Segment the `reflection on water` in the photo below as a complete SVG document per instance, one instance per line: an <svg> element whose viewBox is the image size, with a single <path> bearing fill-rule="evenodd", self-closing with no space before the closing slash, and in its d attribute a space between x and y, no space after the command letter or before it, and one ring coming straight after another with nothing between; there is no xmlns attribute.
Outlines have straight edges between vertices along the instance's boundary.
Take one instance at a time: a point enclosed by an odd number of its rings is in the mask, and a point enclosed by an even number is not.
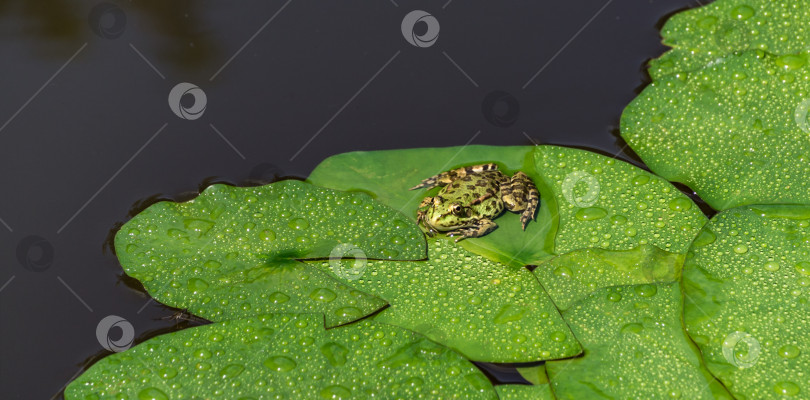
<svg viewBox="0 0 810 400"><path fill-rule="evenodd" d="M0 20L6 28L6 37L17 39L21 37L34 41L34 54L43 57L61 57L64 51L75 51L75 47L65 45L72 43L78 44L100 38L107 40L121 40L126 42L141 41L145 38L153 39L154 49L149 54L162 61L184 68L197 68L219 55L219 48L206 33L197 2L186 0L135 2L120 4L109 2L90 3L77 0L50 0L44 1L0 0ZM137 41L128 30L144 31ZM63 51L56 50L65 47Z"/></svg>

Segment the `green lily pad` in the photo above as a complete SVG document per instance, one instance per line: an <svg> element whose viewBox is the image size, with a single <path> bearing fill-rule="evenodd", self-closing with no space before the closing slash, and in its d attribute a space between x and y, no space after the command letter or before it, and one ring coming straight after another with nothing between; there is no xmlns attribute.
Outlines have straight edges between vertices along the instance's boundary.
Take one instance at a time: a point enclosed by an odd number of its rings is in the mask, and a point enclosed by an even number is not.
<svg viewBox="0 0 810 400"><path fill-rule="evenodd" d="M688 333L700 348L709 369L739 398L758 399L808 398L810 391L810 306L808 300L810 285L810 206L751 206L729 210L716 215L703 230L693 245L685 263L683 274L685 301L685 324Z"/></svg>
<svg viewBox="0 0 810 400"><path fill-rule="evenodd" d="M652 399L678 398L687 399L733 399L720 383L712 377L703 365L698 351L692 344L683 329L681 321L682 311L681 291L677 283L652 285L618 286L600 289L562 314L585 349L585 357L547 362L546 366L554 393L558 399L590 399L597 398Z"/></svg>
<svg viewBox="0 0 810 400"><path fill-rule="evenodd" d="M346 274L335 274L336 278L361 290L387 300L391 305L375 316L375 320L413 330L474 360L486 362L528 362L568 357L580 354L581 348L549 298L530 271L522 267L509 266L497 263L467 251L451 240L429 239L428 261L412 262L368 261L364 267L349 266L349 262L343 261L343 267L335 268L328 263L320 263L323 271L355 270L355 274L346 279Z"/></svg>
<svg viewBox="0 0 810 400"><path fill-rule="evenodd" d="M538 386L530 385L508 384L510 385L499 385L495 386L495 390L496 390L500 400L554 400L555 398L548 384Z"/></svg>
<svg viewBox="0 0 810 400"><path fill-rule="evenodd" d="M804 28L810 19L810 1L804 0L755 1L751 0L718 0L704 6L677 13L667 21L662 30L663 43L674 48L650 63L650 75L656 80L673 73L699 70L709 65L723 63L726 56L747 50L761 50L780 55L791 54L803 51L810 46L810 31Z"/></svg>
<svg viewBox="0 0 810 400"><path fill-rule="evenodd" d="M558 308L563 311L596 290L611 286L675 281L680 279L680 274L685 255L670 253L651 245L643 245L631 250L621 251L611 251L600 249L591 249L577 250L555 258L537 267L533 272L541 283Z"/></svg>
<svg viewBox="0 0 810 400"><path fill-rule="evenodd" d="M320 163L307 180L314 184L341 190L367 192L382 202L402 212L415 221L417 208L424 197L435 195L440 189L409 191L410 188L418 184L424 179L445 171L464 166L493 162L497 163L503 172L510 175L518 171L524 172L537 184L541 195L540 206L536 212L536 222L529 222L524 232L521 227L518 214L507 212L494 220L499 226L496 230L482 237L467 239L460 242L463 247L475 253L505 264L516 266L539 263L551 257L556 219L551 215L545 199L552 197L540 187L532 156L533 146L489 146L472 145L444 148L430 148L346 153L333 156Z"/></svg>
<svg viewBox="0 0 810 400"><path fill-rule="evenodd" d="M122 266L129 275L141 281L155 299L171 306L187 309L197 315L215 321L272 312L325 312L328 326L343 324L372 313L386 304L380 299L358 291L295 259L353 256L390 259L423 259L426 254L424 236L416 225L399 213L361 193L349 193L320 188L297 181L283 181L260 187L241 188L224 185L211 185L195 199L184 203L160 202L149 207L124 225L115 236L115 248Z"/></svg>
<svg viewBox="0 0 810 400"><path fill-rule="evenodd" d="M526 380L534 385L539 385L548 384L549 382L548 376L546 371L545 364L540 364L540 365L528 367L517 367L516 369L519 374Z"/></svg>
<svg viewBox="0 0 810 400"><path fill-rule="evenodd" d="M325 331L322 316L313 314L286 315L276 314L223 322L184 330L151 339L127 351L105 357L67 386L65 399L152 399L157 400L202 398L243 399L276 398L282 399L385 398L449 397L464 399L496 399L496 393L487 378L472 364L454 352L406 330L366 320Z"/></svg>
<svg viewBox="0 0 810 400"><path fill-rule="evenodd" d="M805 54L778 57L758 51L751 51L738 56L729 56L724 63L690 74L667 78L650 84L624 111L621 122L622 136L652 170L667 179L684 183L696 191L709 205L718 210L749 204L810 203L810 168L806 167L810 147L810 128L806 115L810 107L810 64Z"/></svg>
<svg viewBox="0 0 810 400"><path fill-rule="evenodd" d="M685 253L695 235L707 220L698 207L685 195L667 181L625 162L584 150L553 146L537 146L535 151L536 167L543 180L547 192L553 193L557 212L551 211L559 216L559 225L555 240L554 253L559 254L590 247L611 250L628 250L641 245L649 244L674 253Z"/></svg>

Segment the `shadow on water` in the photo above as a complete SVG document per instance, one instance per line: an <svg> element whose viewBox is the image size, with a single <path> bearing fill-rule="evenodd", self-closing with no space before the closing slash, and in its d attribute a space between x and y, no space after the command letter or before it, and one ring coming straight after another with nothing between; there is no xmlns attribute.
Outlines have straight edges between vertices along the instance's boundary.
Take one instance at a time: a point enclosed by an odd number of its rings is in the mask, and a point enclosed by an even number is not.
<svg viewBox="0 0 810 400"><path fill-rule="evenodd" d="M55 57L62 58L63 51L54 51L54 46L62 49L66 43L80 43L94 39L93 35L112 40L125 35L134 22L157 38L154 51L150 53L163 62L188 70L197 69L213 59L219 59L222 53L219 45L206 34L204 24L200 19L199 3L189 0L134 2L105 2L90 3L74 0L24 1L0 0L0 19L11 21L9 31L16 25L24 38L37 43L35 55L47 58Z"/></svg>

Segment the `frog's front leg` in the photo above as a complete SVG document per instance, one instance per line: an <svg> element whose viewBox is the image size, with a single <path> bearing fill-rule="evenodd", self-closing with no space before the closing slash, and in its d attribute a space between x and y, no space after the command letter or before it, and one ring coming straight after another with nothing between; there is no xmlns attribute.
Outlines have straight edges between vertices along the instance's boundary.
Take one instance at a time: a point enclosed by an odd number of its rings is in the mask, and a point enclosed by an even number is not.
<svg viewBox="0 0 810 400"><path fill-rule="evenodd" d="M535 185L529 177L522 172L518 171L511 178L508 182L505 182L500 185L500 192L506 209L513 212L522 212L520 219L524 230L529 220L536 220L535 214L539 201L539 193Z"/></svg>
<svg viewBox="0 0 810 400"><path fill-rule="evenodd" d="M476 221L469 226L457 229L447 233L448 236L460 236L454 241L456 242L468 238L473 238L482 236L497 228L498 225L490 219L481 219Z"/></svg>
<svg viewBox="0 0 810 400"><path fill-rule="evenodd" d="M434 197L429 197L424 198L417 210L417 224L422 226L426 229L428 236L432 237L436 234L436 230L426 223L425 217L430 207L434 200Z"/></svg>
<svg viewBox="0 0 810 400"><path fill-rule="evenodd" d="M480 173L486 171L493 171L498 169L497 164L489 163L488 164L484 164L458 168L456 169L440 173L424 180L419 184L409 190L424 188L430 189L437 186L445 186L460 178L473 174Z"/></svg>

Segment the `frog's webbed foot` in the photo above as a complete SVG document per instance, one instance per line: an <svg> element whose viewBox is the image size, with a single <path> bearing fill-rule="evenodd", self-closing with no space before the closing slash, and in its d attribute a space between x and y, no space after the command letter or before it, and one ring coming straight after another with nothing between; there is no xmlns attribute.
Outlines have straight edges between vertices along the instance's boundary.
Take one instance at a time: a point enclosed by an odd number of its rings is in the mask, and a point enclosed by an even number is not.
<svg viewBox="0 0 810 400"><path fill-rule="evenodd" d="M491 220L487 219L483 219L476 221L473 225L466 227L457 229L447 233L447 235L452 237L459 236L455 239L455 243L467 238L473 238L482 236L497 228L497 224Z"/></svg>
<svg viewBox="0 0 810 400"><path fill-rule="evenodd" d="M413 190L423 188L431 189L437 186L445 186L460 178L473 174L475 174L487 171L494 171L498 169L497 165L493 163L489 163L460 168L440 173L424 180L419 184L409 190Z"/></svg>
<svg viewBox="0 0 810 400"><path fill-rule="evenodd" d="M423 227L429 237L435 236L436 230L426 223L425 218L427 211L429 207L433 201L433 197L427 196L429 197L424 198L417 210L417 225Z"/></svg>
<svg viewBox="0 0 810 400"><path fill-rule="evenodd" d="M519 171L511 177L510 181L501 184L500 190L504 204L506 209L513 212L518 212L522 211L520 218L523 230L524 230L529 220L536 220L536 210L539 204L539 193L535 185L532 181L525 173Z"/></svg>

